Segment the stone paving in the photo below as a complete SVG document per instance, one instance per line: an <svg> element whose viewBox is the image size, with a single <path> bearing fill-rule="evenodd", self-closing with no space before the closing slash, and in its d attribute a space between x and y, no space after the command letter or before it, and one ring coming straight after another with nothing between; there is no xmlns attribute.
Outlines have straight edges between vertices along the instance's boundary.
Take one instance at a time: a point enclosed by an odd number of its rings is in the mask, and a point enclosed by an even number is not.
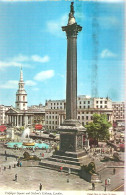
<svg viewBox="0 0 126 195"><path fill-rule="evenodd" d="M81 190L85 191L92 190L92 186L91 183L87 182L79 177L79 176L72 174L68 176L68 174L63 172L59 172L54 170L48 169L43 168L36 166L38 163L34 166L26 166L26 162L22 161L22 167L18 167L9 169L9 164L12 163L12 164L16 162L16 157L15 159L14 155L19 156L23 156L24 151L20 151L16 150L6 149L7 155L8 157L6 162L5 157L5 149L1 147L0 150L0 164L4 166L5 164L7 168L4 172L3 167L0 173L0 190L39 190L39 185L41 182L43 186L43 190ZM102 175L101 176L102 183L99 183L95 185L95 190L102 191L104 191L104 182L106 178L110 177L111 181L111 185L107 186L107 190L112 190L120 185L124 183L124 168L116 168L116 173L117 174L113 175L113 168L106 168L98 172ZM41 156L40 155L43 151L38 150L36 152L35 150L35 155ZM17 182L14 179L16 173L18 177ZM50 155L49 153L45 153L45 158L49 156ZM69 182L66 181L69 179ZM33 154L32 151L31 154Z"/></svg>

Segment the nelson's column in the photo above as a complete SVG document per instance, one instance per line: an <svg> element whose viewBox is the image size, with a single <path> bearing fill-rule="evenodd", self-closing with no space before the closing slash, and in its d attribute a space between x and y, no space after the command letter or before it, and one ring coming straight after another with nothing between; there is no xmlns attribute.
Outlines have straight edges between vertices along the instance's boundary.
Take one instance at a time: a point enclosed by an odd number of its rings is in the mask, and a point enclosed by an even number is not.
<svg viewBox="0 0 126 195"><path fill-rule="evenodd" d="M70 156L78 159L85 155L85 151L83 149L83 137L86 133L86 130L80 123L77 119L77 37L78 33L82 30L82 27L76 23L74 15L74 11L73 2L71 2L69 17L67 26L62 26L62 30L66 32L67 40L67 74L66 95L66 119L64 122L58 129L60 132L60 149L57 153L57 154L65 156Z"/></svg>

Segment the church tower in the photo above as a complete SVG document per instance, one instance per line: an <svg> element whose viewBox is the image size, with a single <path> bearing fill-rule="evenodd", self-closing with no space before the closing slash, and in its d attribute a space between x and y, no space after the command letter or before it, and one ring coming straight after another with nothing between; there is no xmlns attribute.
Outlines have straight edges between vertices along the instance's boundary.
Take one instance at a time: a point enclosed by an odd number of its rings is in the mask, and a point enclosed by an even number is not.
<svg viewBox="0 0 126 195"><path fill-rule="evenodd" d="M27 110L27 94L24 88L24 84L25 84L23 80L23 73L22 68L21 66L20 75L20 79L18 85L19 85L18 89L16 93L16 100L15 105L17 109L23 110Z"/></svg>

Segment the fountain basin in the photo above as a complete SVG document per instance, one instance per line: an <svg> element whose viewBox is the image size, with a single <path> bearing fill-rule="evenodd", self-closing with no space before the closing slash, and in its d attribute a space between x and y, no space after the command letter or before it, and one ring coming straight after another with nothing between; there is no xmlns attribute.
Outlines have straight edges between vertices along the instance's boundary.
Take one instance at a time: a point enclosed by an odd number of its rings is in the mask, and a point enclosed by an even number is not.
<svg viewBox="0 0 126 195"><path fill-rule="evenodd" d="M48 147L50 146L44 143L34 143L33 145L33 141L30 146L29 142L27 143L25 143L25 146L23 142L9 142L7 143L6 144L7 148L31 148L31 146L34 150L36 148L40 149L44 149L42 148L46 149L50 148Z"/></svg>

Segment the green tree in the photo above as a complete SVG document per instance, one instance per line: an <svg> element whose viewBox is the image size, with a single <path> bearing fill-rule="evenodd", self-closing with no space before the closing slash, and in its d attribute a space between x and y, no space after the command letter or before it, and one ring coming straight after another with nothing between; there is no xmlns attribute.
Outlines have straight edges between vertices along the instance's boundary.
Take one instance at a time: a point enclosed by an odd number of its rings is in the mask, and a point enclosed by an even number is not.
<svg viewBox="0 0 126 195"><path fill-rule="evenodd" d="M94 114L93 117L93 122L88 123L85 127L87 128L88 137L98 141L101 140L105 140L109 139L109 128L111 127L111 123L109 121L108 123L107 115L105 114L100 114L102 115L96 114Z"/></svg>

